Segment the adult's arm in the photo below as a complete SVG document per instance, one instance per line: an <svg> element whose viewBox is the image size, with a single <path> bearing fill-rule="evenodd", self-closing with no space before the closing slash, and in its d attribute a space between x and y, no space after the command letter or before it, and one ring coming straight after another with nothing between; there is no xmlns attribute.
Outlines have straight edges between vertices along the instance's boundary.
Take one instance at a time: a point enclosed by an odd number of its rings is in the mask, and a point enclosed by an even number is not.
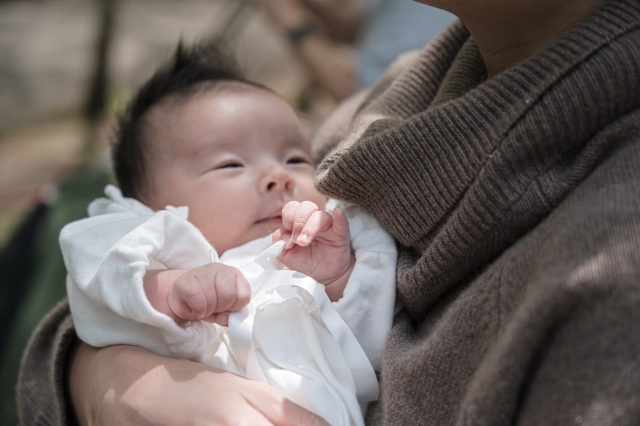
<svg viewBox="0 0 640 426"><path fill-rule="evenodd" d="M139 347L117 346L97 349L77 341L67 302L62 302L46 317L34 333L25 353L18 386L18 408L21 425L49 424L53 425L146 424L176 425L197 423L204 424L309 425L326 425L323 420L286 399L269 385L248 380L227 372L186 360L164 358Z"/></svg>

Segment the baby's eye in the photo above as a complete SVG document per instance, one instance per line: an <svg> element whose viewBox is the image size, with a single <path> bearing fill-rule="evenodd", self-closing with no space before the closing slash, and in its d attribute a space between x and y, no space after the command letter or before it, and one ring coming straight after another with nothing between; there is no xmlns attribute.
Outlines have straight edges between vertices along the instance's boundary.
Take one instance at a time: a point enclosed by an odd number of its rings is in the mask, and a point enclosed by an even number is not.
<svg viewBox="0 0 640 426"><path fill-rule="evenodd" d="M217 167L217 169L222 169L237 168L242 166L238 163L234 162L228 162L230 163L225 163Z"/></svg>
<svg viewBox="0 0 640 426"><path fill-rule="evenodd" d="M297 164L308 163L310 162L306 159L302 157L294 157L288 160L287 159L287 164Z"/></svg>

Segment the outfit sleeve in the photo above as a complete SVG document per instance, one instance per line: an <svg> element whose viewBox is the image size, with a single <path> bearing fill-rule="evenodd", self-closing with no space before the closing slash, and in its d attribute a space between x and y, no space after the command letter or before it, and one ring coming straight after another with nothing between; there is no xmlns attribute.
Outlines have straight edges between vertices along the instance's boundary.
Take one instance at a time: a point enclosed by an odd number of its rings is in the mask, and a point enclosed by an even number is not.
<svg viewBox="0 0 640 426"><path fill-rule="evenodd" d="M156 265L173 269L191 269L208 263L212 247L195 227L177 214L164 210L153 214L141 216L130 211L100 214L68 225L61 232L60 243L67 271L67 292L77 333L82 340L94 346L101 347L116 344L129 344L143 347L163 356L187 358L199 356L217 335L216 328L211 324L195 321L181 328L168 316L153 309L146 297L143 286L144 273Z"/></svg>
<svg viewBox="0 0 640 426"><path fill-rule="evenodd" d="M372 216L355 206L341 206L349 220L352 246L355 252L356 262L344 292L343 298L332 304L350 328L367 355L374 369L380 371L383 348L393 320L395 301L395 285L397 254L395 241L379 224Z"/></svg>

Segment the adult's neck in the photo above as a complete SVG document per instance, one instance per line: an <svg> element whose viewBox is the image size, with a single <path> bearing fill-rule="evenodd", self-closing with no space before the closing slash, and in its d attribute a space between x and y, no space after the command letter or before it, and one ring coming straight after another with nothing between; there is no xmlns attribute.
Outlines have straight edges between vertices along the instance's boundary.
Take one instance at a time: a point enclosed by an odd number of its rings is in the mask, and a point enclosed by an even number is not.
<svg viewBox="0 0 640 426"><path fill-rule="evenodd" d="M478 45L490 77L496 75L520 62L544 48L564 32L593 11L602 0L417 0L423 3L444 9L458 16L469 30Z"/></svg>

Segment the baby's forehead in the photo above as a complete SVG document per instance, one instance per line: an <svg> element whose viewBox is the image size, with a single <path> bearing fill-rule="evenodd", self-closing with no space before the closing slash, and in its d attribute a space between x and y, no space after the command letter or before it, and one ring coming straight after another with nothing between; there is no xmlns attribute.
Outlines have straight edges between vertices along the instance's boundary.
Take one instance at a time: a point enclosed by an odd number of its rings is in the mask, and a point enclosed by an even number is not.
<svg viewBox="0 0 640 426"><path fill-rule="evenodd" d="M246 96L255 93L268 93L277 96L263 88L236 81L222 81L218 82L202 82L194 85L181 92L169 94L163 97L150 108L146 115L150 123L163 123L172 118L176 119L180 117L180 112L199 103L204 99L212 99L231 95Z"/></svg>
<svg viewBox="0 0 640 426"><path fill-rule="evenodd" d="M149 148L157 150L157 154L194 156L195 157L213 152L220 153L232 153L245 148L247 144L259 142L260 148L296 148L308 151L309 145L297 116L291 107L283 98L267 90L243 84L231 84L218 88L195 91L189 94L173 95L162 100L149 111L146 126L147 139L152 140Z"/></svg>

